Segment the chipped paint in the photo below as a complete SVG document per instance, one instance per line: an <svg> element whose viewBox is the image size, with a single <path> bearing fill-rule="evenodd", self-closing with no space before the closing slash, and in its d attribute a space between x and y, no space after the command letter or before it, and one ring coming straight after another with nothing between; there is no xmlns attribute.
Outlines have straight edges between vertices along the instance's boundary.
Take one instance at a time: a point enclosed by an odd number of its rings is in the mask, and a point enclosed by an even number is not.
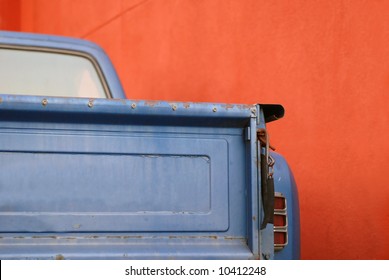
<svg viewBox="0 0 389 280"><path fill-rule="evenodd" d="M244 237L227 236L223 238L226 240L239 240L243 242L246 242L246 238Z"/></svg>
<svg viewBox="0 0 389 280"><path fill-rule="evenodd" d="M153 236L131 235L119 235L97 236L96 235L90 236L52 236L43 235L41 236L30 236L32 237L24 236L15 236L10 238L15 239L25 240L30 239L38 239L45 240L43 239L54 240L61 240L70 241L86 239L110 239L114 240L147 239L154 238L163 239L167 238L168 239L211 239L218 240L216 239L223 240L247 240L243 237L229 236L221 236L211 235L207 236L201 235L203 236L189 235L180 235L174 236L176 235L164 236ZM5 237L0 237L1 240Z"/></svg>
<svg viewBox="0 0 389 280"><path fill-rule="evenodd" d="M154 107L160 104L160 101L152 100L148 100L144 102L144 104L145 106Z"/></svg>
<svg viewBox="0 0 389 280"><path fill-rule="evenodd" d="M84 238L89 239L97 239L100 237L98 236L87 236Z"/></svg>
<svg viewBox="0 0 389 280"><path fill-rule="evenodd" d="M55 256L55 260L65 260L65 257L61 254L59 254Z"/></svg>
<svg viewBox="0 0 389 280"><path fill-rule="evenodd" d="M253 105L249 104L237 104L236 106L240 109L245 110L250 109L254 106Z"/></svg>
<svg viewBox="0 0 389 280"><path fill-rule="evenodd" d="M214 240L218 239L218 236L214 236L213 235L209 236L168 236L169 239L216 239Z"/></svg>
<svg viewBox="0 0 389 280"><path fill-rule="evenodd" d="M57 236L32 236L33 239L57 239Z"/></svg>
<svg viewBox="0 0 389 280"><path fill-rule="evenodd" d="M231 109L232 109L236 106L233 104L224 104L224 106L223 107L228 110Z"/></svg>
<svg viewBox="0 0 389 280"><path fill-rule="evenodd" d="M107 239L142 239L145 237L143 236L138 235L134 236L123 236L117 235L119 236L106 236Z"/></svg>

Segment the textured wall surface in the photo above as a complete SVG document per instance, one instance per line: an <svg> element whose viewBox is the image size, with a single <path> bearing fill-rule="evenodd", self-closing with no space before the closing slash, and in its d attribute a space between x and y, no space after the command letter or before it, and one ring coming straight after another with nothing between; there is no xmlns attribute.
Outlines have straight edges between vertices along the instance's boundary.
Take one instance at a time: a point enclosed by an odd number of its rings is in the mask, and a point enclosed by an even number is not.
<svg viewBox="0 0 389 280"><path fill-rule="evenodd" d="M4 29L73 36L97 42L108 52L118 70L128 97L134 99L161 99L165 100L249 103L282 103L286 109L286 118L269 125L273 145L287 158L294 172L299 187L302 230L302 258L307 259L389 259L389 173L389 84L389 1L375 1L361 0L299 1L215 0L211 1L147 0L55 0L0 0L0 28Z"/></svg>

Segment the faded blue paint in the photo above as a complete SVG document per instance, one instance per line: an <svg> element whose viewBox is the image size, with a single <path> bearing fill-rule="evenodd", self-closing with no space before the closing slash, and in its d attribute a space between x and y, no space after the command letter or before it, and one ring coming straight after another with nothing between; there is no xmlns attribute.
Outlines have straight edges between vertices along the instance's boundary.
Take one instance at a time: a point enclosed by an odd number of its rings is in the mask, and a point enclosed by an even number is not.
<svg viewBox="0 0 389 280"><path fill-rule="evenodd" d="M274 259L274 228L273 224L268 223L265 228L259 231L260 235L259 242L260 240L260 257L264 259ZM259 201L260 205L259 210L260 221L259 224L261 224L264 218L262 192L261 188L262 184L261 171L258 169L261 165L261 153L265 152L265 148L261 147L260 142L255 139L256 149L256 157L258 173L257 172L258 180L258 196L260 197ZM266 129L266 124L264 111L264 107L257 105L257 111L261 113L257 115L257 122L256 129L255 134L258 129Z"/></svg>
<svg viewBox="0 0 389 280"><path fill-rule="evenodd" d="M262 215L258 152L257 127L265 127L265 118L259 105L192 103L114 99L96 99L23 96L0 94L0 158L2 165L0 172L0 259L7 259L184 259L263 259L263 254L278 259L299 258L299 216L297 192L292 174L284 159L276 153L275 180L276 191L282 192L288 200L289 246L274 255L272 229L258 230ZM41 35L0 32L0 44L62 49L91 54L99 64L114 98L124 98L124 93L111 62L101 49L94 44L83 40ZM269 121L282 117L283 108L267 106Z"/></svg>
<svg viewBox="0 0 389 280"><path fill-rule="evenodd" d="M256 116L249 106L199 103L173 103L161 102L153 104L143 101L95 99L90 107L90 99L47 98L47 103L42 104L42 97L0 95L0 157L3 164L0 170L0 230L1 258L54 258L58 255L68 258L183 258L259 259L261 239L269 239L268 233L258 231L261 212L259 206L260 197L257 165ZM277 155L276 178L282 178L280 188L291 204L290 175L285 162ZM297 257L294 250L288 257Z"/></svg>
<svg viewBox="0 0 389 280"><path fill-rule="evenodd" d="M284 195L287 201L287 205L288 233L288 245L284 249L280 251L275 253L275 259L300 259L300 213L298 196L298 192L294 178L293 174L286 161L280 154L272 152L272 156L275 158L274 175L275 191L280 192Z"/></svg>
<svg viewBox="0 0 389 280"><path fill-rule="evenodd" d="M246 181L246 141L244 131L253 118L250 106L236 106L227 109L223 104L166 103L151 104L143 101L95 99L90 107L90 99L47 98L47 103L42 104L42 97L0 95L0 158L3 164L0 170L0 228L1 258L53 258L60 253L66 258L101 258L103 253L108 258L259 258L246 241L252 238L247 231L248 226L258 229L258 219L254 220L247 213L247 205L258 205L258 197L253 195L248 203L247 193L253 186ZM131 106L136 101L136 108Z"/></svg>

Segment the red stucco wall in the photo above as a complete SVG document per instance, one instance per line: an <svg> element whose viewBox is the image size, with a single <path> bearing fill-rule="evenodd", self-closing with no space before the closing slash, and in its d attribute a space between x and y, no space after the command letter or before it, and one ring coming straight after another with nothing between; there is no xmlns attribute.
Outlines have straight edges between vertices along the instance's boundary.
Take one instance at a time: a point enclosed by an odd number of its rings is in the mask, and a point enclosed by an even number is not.
<svg viewBox="0 0 389 280"><path fill-rule="evenodd" d="M128 97L136 99L154 99L194 101L254 103L258 102L281 103L286 107L286 118L269 125L273 145L287 158L295 174L300 193L302 236L302 258L307 259L389 259L389 175L389 131L389 1L354 0L300 1L215 0L211 1L139 0L56 0L22 0L16 1L0 0L0 28L80 37L97 42L105 48L118 70Z"/></svg>

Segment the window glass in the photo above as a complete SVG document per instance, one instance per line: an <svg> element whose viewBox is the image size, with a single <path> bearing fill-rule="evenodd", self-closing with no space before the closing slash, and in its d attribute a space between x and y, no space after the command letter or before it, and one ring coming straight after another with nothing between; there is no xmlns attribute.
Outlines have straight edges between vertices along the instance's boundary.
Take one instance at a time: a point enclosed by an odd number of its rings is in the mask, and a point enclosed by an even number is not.
<svg viewBox="0 0 389 280"><path fill-rule="evenodd" d="M107 96L98 74L91 61L84 57L70 54L30 50L4 49L0 49L0 93L9 94L73 97L105 98Z"/></svg>

